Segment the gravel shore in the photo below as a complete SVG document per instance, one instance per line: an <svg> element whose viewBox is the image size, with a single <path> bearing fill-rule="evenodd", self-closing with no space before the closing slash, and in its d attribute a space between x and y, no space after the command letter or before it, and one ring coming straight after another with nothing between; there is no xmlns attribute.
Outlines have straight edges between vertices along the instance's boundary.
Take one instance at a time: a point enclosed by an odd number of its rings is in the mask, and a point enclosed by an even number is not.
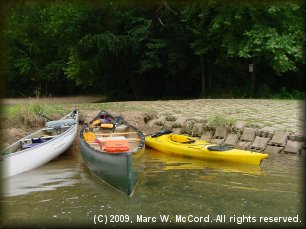
<svg viewBox="0 0 306 229"><path fill-rule="evenodd" d="M82 118L85 122L90 120L101 110L106 110L115 115L122 115L127 121L136 126L145 133L150 133L154 130L148 126L145 121L147 119L157 119L163 116L178 116L205 120L204 122L208 123L216 118L221 117L234 123L243 123L248 126L254 127L258 129L265 127L290 133L291 134L304 132L305 124L305 101L299 100L281 100L259 99L204 99L182 100L135 101L115 102L101 102L105 98L101 96L78 96L72 97L32 99L3 99L1 104L8 105L25 104L31 100L40 103L45 103L62 104L68 109L79 109ZM28 130L20 131L15 125L9 126L7 124L1 128L7 134L4 138L5 145L9 144L33 130Z"/></svg>

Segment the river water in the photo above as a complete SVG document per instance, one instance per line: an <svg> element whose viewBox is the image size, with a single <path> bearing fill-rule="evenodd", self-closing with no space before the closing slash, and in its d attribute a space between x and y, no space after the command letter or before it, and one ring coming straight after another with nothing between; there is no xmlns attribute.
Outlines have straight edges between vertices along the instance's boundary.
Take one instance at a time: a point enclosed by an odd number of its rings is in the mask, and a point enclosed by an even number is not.
<svg viewBox="0 0 306 229"><path fill-rule="evenodd" d="M99 227L110 227L131 226L136 227L151 226L155 227L166 226L202 227L213 226L273 226L277 225L298 226L304 225L304 179L302 159L292 155L278 155L264 160L260 167L236 165L218 162L207 162L197 159L185 158L163 154L151 149L147 149L144 158L145 170L134 192L133 196L129 197L119 192L92 175L85 165L77 147L73 147L58 158L40 168L2 180L1 221L1 227Z"/></svg>

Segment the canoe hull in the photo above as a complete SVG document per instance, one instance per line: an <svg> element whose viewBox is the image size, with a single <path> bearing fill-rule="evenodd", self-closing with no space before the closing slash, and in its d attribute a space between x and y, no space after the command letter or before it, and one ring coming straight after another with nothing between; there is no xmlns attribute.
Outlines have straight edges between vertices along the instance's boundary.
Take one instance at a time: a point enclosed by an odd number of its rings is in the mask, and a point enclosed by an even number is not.
<svg viewBox="0 0 306 229"><path fill-rule="evenodd" d="M123 121L116 129L116 131L112 129L108 130L96 128L92 128L92 123L100 116L109 118L114 122L116 119L105 111L101 111L89 124L84 126L80 133L80 148L83 159L86 165L91 172L94 175L118 190L130 196L132 195L137 184L143 172L144 168L143 154L145 149L145 138L142 132L135 127ZM112 141L111 139L118 137L130 142L126 152L125 150L119 151L108 151L106 147L108 141ZM89 133L89 131L93 139L89 140L83 136ZM94 143L98 140L102 142L98 143Z"/></svg>
<svg viewBox="0 0 306 229"><path fill-rule="evenodd" d="M168 134L153 138L150 136L146 137L146 145L152 148L165 153L183 156L199 158L207 160L214 160L248 164L259 165L263 159L269 156L266 154L248 151L242 150L234 149L223 151L218 151L208 150L208 147L213 145L201 140L197 140L193 143L189 144L176 143L169 140L169 134Z"/></svg>
<svg viewBox="0 0 306 229"><path fill-rule="evenodd" d="M88 147L83 140L80 144L82 156L89 170L96 176L105 182L109 184L119 190L128 195L132 195L135 187L137 183L141 176L143 169L143 164L139 160L141 156L144 152L144 148L140 149L138 153L108 154L99 152L92 149Z"/></svg>
<svg viewBox="0 0 306 229"><path fill-rule="evenodd" d="M30 170L37 168L43 165L57 157L64 152L70 147L74 140L76 136L78 127L78 117L76 117L76 124L72 126L62 134L42 144L35 147L26 149L6 155L2 156L1 165L2 170L1 177L3 178L13 176L24 172ZM28 137L25 137L9 147L20 144L19 142ZM35 134L36 132L31 135Z"/></svg>

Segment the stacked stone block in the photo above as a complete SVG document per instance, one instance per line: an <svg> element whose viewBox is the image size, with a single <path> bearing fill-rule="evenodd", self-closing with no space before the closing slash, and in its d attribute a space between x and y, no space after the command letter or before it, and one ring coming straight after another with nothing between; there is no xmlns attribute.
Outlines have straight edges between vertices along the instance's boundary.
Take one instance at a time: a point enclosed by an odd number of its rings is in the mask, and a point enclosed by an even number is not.
<svg viewBox="0 0 306 229"><path fill-rule="evenodd" d="M260 152L264 152L270 154L277 154L286 153L306 156L306 141L305 134L301 131L294 133L279 130L273 127L258 125L247 126L244 122L238 122L233 126L228 127L224 126L214 126L210 121L198 116L188 118L180 115L162 115L156 119L151 120L147 123L153 130L158 131L162 129L168 129L178 134L183 134L199 138L214 144L223 145L228 145L238 149Z"/></svg>

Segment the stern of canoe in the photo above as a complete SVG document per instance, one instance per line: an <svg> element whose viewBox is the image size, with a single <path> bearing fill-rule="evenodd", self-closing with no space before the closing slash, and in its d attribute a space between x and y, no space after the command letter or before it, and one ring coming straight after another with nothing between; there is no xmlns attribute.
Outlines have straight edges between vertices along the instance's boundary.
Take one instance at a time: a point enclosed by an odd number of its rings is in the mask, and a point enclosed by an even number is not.
<svg viewBox="0 0 306 229"><path fill-rule="evenodd" d="M143 149L139 152L132 154L129 153L113 154L102 153L94 150L87 146L85 142L81 141L80 143L82 156L87 166L92 173L99 178L112 186L128 195L132 195L138 180L142 173L143 167L142 168L143 163L138 163L138 154L143 154Z"/></svg>

